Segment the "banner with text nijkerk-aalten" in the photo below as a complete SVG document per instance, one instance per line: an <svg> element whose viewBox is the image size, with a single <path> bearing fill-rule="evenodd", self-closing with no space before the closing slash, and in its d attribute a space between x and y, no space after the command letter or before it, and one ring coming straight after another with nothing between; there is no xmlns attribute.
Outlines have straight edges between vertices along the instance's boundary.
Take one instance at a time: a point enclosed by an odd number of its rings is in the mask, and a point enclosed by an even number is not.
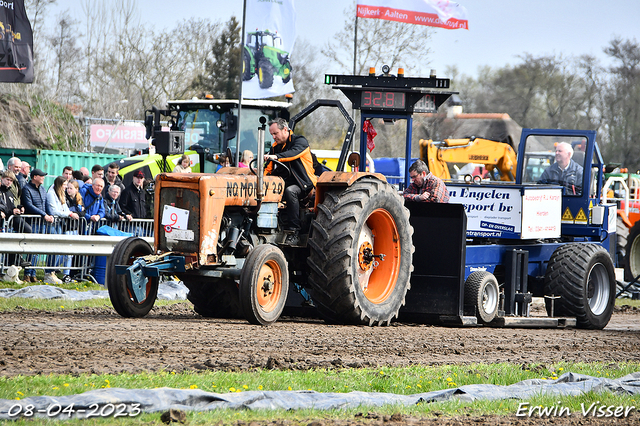
<svg viewBox="0 0 640 426"><path fill-rule="evenodd" d="M469 29L466 9L462 6L455 2L447 0L357 0L357 17L387 20L411 24L438 27L448 29Z"/></svg>

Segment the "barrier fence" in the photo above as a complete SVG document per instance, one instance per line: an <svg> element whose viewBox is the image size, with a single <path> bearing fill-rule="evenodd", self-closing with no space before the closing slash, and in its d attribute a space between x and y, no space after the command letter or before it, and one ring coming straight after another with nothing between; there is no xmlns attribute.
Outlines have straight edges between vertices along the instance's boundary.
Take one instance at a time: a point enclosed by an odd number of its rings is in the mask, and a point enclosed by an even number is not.
<svg viewBox="0 0 640 426"><path fill-rule="evenodd" d="M21 266L27 271L40 269L46 272L54 272L78 281L87 280L104 284L106 259L117 242L128 236L139 236L153 244L153 219L134 219L130 221L110 221L103 219L97 222L88 221L84 218L75 219L67 218L55 218L53 222L46 222L42 216L36 215L9 216L0 229L0 272L4 275L7 267L12 265ZM99 229L105 225L124 233L122 236L107 236Z"/></svg>

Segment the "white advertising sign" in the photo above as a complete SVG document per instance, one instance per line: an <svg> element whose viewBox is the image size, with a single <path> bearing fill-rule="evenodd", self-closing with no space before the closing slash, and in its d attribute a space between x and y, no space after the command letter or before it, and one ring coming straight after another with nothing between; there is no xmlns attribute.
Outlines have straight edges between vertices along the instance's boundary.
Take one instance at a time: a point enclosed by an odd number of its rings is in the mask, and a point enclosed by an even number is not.
<svg viewBox="0 0 640 426"><path fill-rule="evenodd" d="M451 203L463 204L467 217L467 237L493 238L518 238L521 231L521 193L519 188L492 186L459 185L447 183Z"/></svg>
<svg viewBox="0 0 640 426"><path fill-rule="evenodd" d="M560 237L561 233L562 199L562 189L547 189L525 188L522 200L522 239L534 239L555 238Z"/></svg>

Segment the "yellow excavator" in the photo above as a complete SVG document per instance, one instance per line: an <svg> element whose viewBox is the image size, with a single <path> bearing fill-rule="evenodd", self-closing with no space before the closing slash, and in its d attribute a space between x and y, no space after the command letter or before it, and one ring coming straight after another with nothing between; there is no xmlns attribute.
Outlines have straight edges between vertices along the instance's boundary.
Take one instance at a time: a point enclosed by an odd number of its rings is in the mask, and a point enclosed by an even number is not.
<svg viewBox="0 0 640 426"><path fill-rule="evenodd" d="M509 181L515 181L516 163L516 153L510 145L500 142L481 138L471 137L460 139L446 139L442 141L424 140L419 141L421 159L426 162L431 172L436 176L444 180L452 178L449 167L450 164L461 163L468 163L482 164L484 168L494 180Z"/></svg>

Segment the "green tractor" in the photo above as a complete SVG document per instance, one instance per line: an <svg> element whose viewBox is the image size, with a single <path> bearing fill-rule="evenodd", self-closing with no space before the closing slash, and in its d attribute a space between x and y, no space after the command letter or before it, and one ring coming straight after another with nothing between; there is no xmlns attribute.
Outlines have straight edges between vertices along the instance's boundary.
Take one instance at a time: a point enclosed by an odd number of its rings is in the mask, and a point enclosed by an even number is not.
<svg viewBox="0 0 640 426"><path fill-rule="evenodd" d="M289 58L289 53L282 49L282 39L275 33L267 30L263 31L249 32L243 54L243 72L242 77L243 81L251 80L255 74L258 74L260 88L265 89L270 88L273 83L274 76L280 76L285 85L291 78L291 73L292 69Z"/></svg>

